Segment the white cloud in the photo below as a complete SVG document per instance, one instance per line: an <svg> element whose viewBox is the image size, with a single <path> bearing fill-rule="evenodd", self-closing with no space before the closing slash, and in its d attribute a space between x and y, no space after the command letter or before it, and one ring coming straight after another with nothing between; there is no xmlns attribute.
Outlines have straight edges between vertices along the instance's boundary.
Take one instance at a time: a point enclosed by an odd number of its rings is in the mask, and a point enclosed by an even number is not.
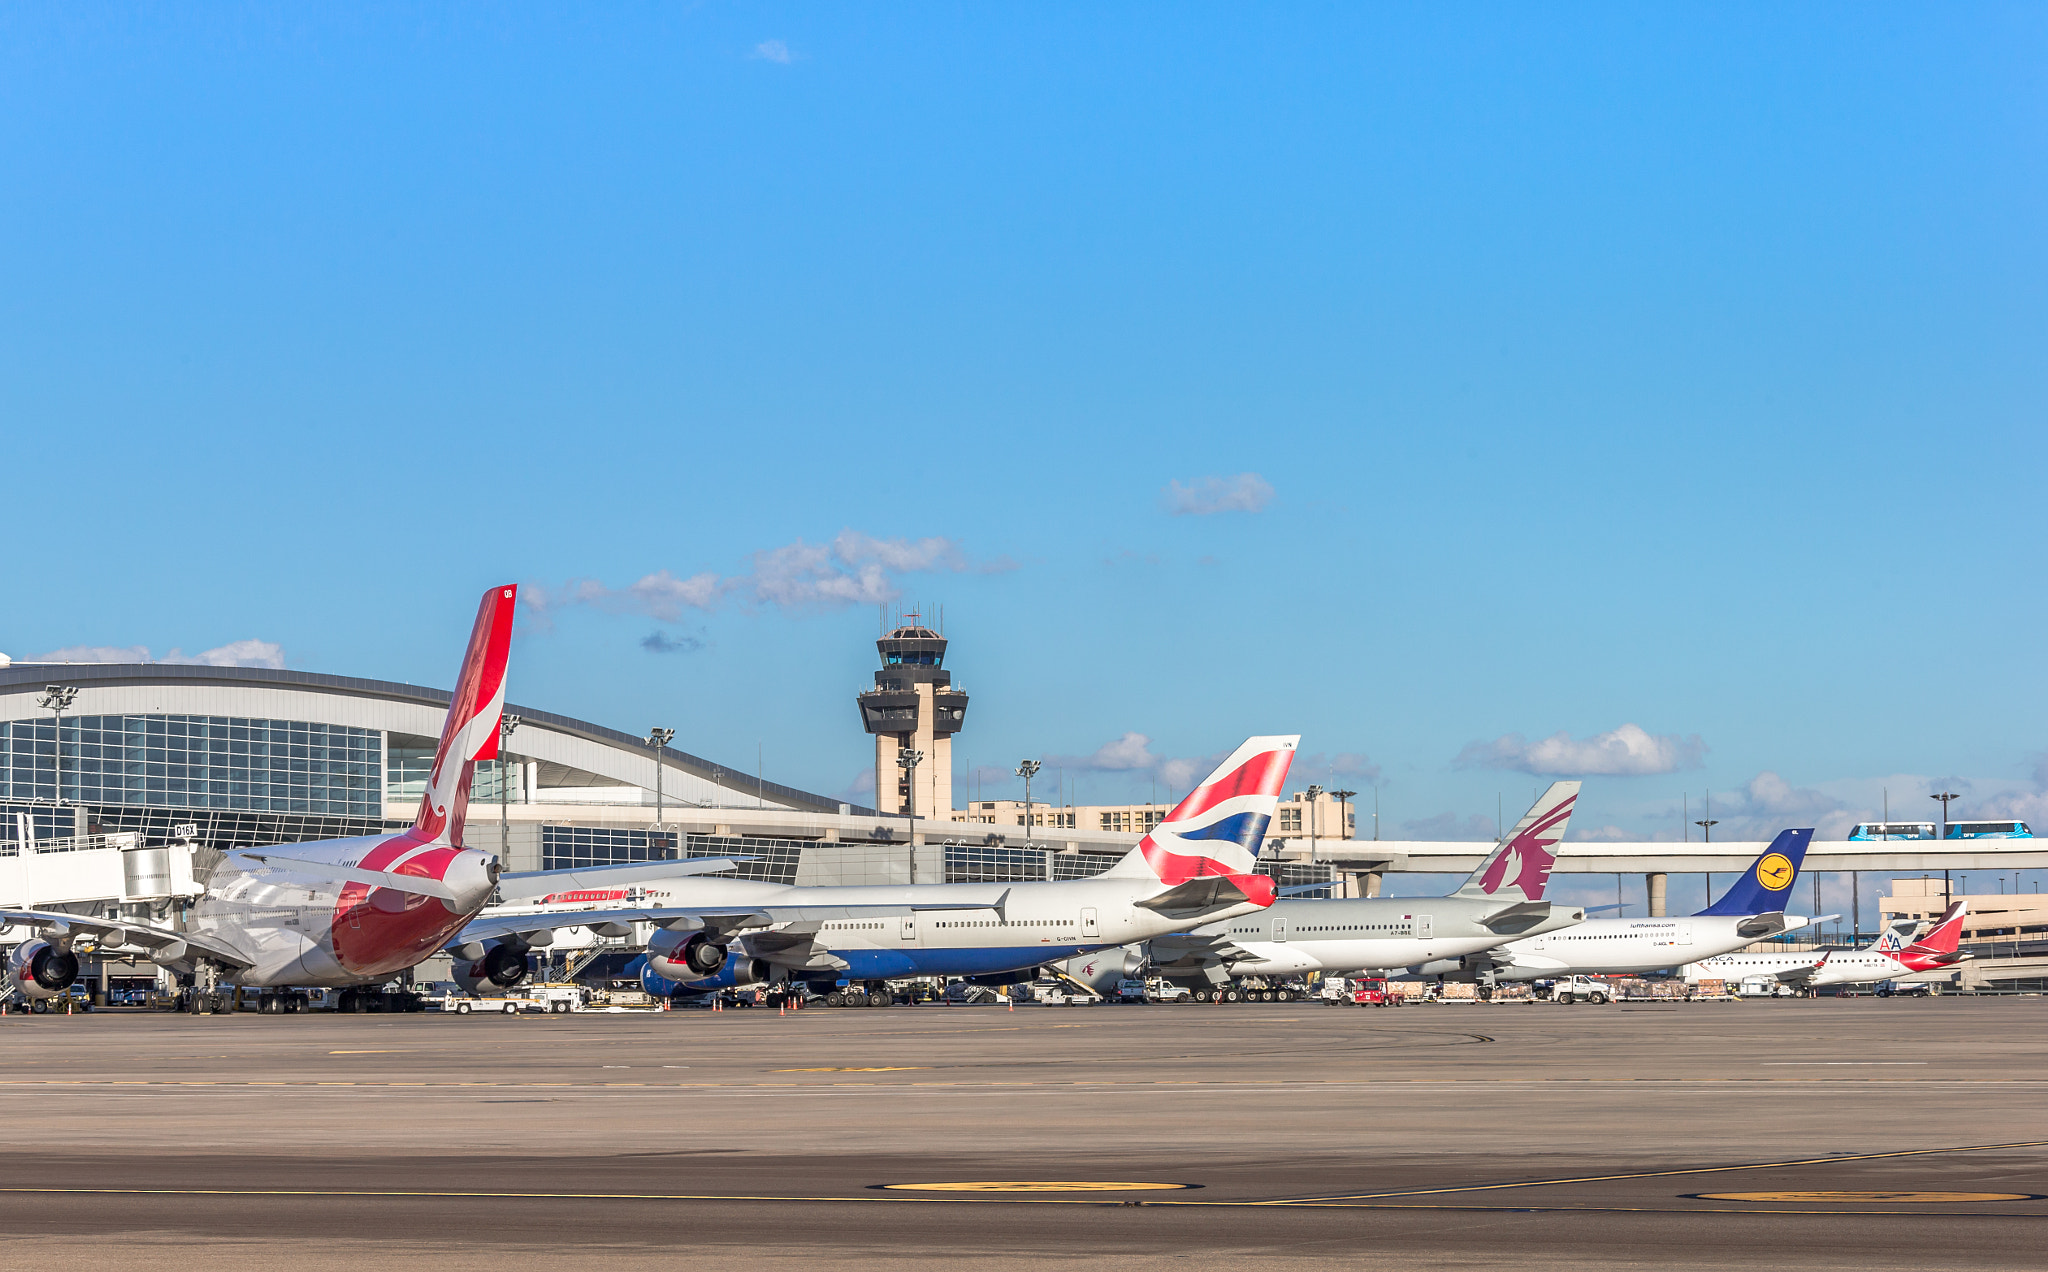
<svg viewBox="0 0 2048 1272"><path fill-rule="evenodd" d="M1582 829L1576 825L1569 827L1566 838L1571 841L1588 842L1640 842L1643 837L1639 834L1611 824L1597 828Z"/></svg>
<svg viewBox="0 0 2048 1272"><path fill-rule="evenodd" d="M1541 776L1642 776L1700 767L1707 748L1699 736L1652 735L1631 722L1608 732L1577 740L1562 732L1530 743L1522 734L1508 734L1489 742L1472 742L1454 759L1454 767L1510 769Z"/></svg>
<svg viewBox="0 0 2048 1272"><path fill-rule="evenodd" d="M1162 493L1162 504L1170 514L1204 516L1230 512L1256 513L1264 510L1275 494L1274 488L1258 474L1248 472L1229 477L1211 476L1197 479L1185 485L1175 479Z"/></svg>
<svg viewBox="0 0 2048 1272"><path fill-rule="evenodd" d="M144 646L122 647L71 646L38 655L27 661L41 662L98 663L138 663L151 661L149 649Z"/></svg>
<svg viewBox="0 0 2048 1272"><path fill-rule="evenodd" d="M686 610L710 612L735 597L752 604L795 610L832 609L852 605L885 604L902 596L897 576L916 573L999 572L1017 567L1007 556L979 565L970 561L955 540L936 536L913 539L873 537L848 528L824 545L799 541L753 553L749 572L728 576L705 570L682 578L666 568L646 575L628 587L615 589L595 579L576 579L557 587L527 584L520 597L531 615L543 625L557 609L585 605L604 612L638 614L666 622L676 622Z"/></svg>
<svg viewBox="0 0 2048 1272"><path fill-rule="evenodd" d="M1332 754L1319 753L1297 756L1290 774L1291 780L1298 785L1316 779L1327 785L1338 779L1359 781L1369 785L1377 782L1381 775L1381 766L1364 754L1347 752Z"/></svg>
<svg viewBox="0 0 2048 1272"><path fill-rule="evenodd" d="M251 667L281 669L285 666L283 652L279 644L255 639L244 639L213 648L191 657L185 657L178 650L174 650L162 660L166 663L197 665Z"/></svg>
<svg viewBox="0 0 2048 1272"><path fill-rule="evenodd" d="M794 56L784 40L770 39L756 45L751 55L754 59L770 61L778 64L787 65L793 61Z"/></svg>
<svg viewBox="0 0 2048 1272"><path fill-rule="evenodd" d="M74 646L49 652L31 660L40 662L107 663L144 663L155 661L169 665L231 666L282 669L286 664L281 646L275 643L252 638L230 642L189 656L176 647L160 659L153 659L147 646L118 647Z"/></svg>

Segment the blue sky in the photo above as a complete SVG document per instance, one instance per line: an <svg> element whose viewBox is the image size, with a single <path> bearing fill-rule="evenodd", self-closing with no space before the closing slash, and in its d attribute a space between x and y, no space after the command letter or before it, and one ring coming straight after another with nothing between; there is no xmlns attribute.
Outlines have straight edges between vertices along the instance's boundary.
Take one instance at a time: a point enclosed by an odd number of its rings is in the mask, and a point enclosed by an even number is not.
<svg viewBox="0 0 2048 1272"><path fill-rule="evenodd" d="M1579 8L627 5L609 6L35 6L0 12L0 410L7 422L6 652L137 647L445 685L477 592L503 579L534 589L515 654L514 699L632 729L670 723L683 747L814 790L849 791L868 764L851 697L872 673L875 602L945 605L954 672L973 697L961 764L1053 756L1081 799L1130 799L1253 732L1302 732L1307 775L1378 785L1388 835L1483 834L1555 770L1589 777L1575 835L1668 836L1710 788L1726 835L1932 808L1930 782L1968 793L1958 812L2048 816L2040 575L2048 301L2042 8L2024 5Z"/></svg>

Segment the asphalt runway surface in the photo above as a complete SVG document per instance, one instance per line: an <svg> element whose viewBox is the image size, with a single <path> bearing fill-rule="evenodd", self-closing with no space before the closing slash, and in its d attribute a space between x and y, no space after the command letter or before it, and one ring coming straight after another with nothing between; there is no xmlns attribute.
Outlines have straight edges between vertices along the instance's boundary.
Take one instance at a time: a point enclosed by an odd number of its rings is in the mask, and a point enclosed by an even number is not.
<svg viewBox="0 0 2048 1272"><path fill-rule="evenodd" d="M1729 1268L2038 1268L2048 1259L2048 998L1441 1006L1380 1009L1307 1005L836 1009L557 1016L176 1016L126 1012L0 1018L0 1104L10 1151L0 1157L0 1207L12 1266L76 1258L309 1272L374 1265L490 1269L550 1265L672 1269L681 1258L734 1268L974 1262L977 1267Z"/></svg>

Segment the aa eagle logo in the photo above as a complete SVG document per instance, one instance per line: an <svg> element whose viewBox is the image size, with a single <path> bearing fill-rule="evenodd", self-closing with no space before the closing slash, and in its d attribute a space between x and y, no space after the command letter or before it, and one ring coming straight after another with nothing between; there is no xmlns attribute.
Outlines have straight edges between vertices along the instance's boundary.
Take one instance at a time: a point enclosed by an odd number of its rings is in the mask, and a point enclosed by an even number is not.
<svg viewBox="0 0 2048 1272"><path fill-rule="evenodd" d="M1756 873L1758 881L1765 890L1780 891L1789 886L1796 872L1792 863L1783 854L1771 853L1758 864Z"/></svg>

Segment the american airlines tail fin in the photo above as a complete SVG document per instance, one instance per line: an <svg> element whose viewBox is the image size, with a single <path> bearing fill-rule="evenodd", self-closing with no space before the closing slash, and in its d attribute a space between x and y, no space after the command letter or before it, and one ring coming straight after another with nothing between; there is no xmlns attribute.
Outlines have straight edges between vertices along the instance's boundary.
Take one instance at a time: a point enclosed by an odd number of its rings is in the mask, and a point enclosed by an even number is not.
<svg viewBox="0 0 2048 1272"><path fill-rule="evenodd" d="M1746 916L1783 913L1814 833L1812 828L1782 830L1741 877L1717 900L1696 916Z"/></svg>
<svg viewBox="0 0 2048 1272"><path fill-rule="evenodd" d="M1901 953L1918 927L1918 921L1910 919L1894 919L1866 950L1893 957Z"/></svg>
<svg viewBox="0 0 2048 1272"><path fill-rule="evenodd" d="M1541 901L1556 857L1554 846L1563 838L1582 783L1575 781L1561 781L1553 783L1532 805L1509 834L1453 895L1467 897L1494 897L1504 900Z"/></svg>
<svg viewBox="0 0 2048 1272"><path fill-rule="evenodd" d="M1925 969L1947 965L1960 959L1959 947L1963 923L1967 910L1967 902L1957 901L1948 908L1929 932L1894 955L1899 961L1917 969Z"/></svg>
<svg viewBox="0 0 2048 1272"><path fill-rule="evenodd" d="M1250 737L1225 760L1126 856L1107 873L1111 876L1155 878L1169 888L1170 908L1197 908L1196 894L1214 890L1198 880L1223 880L1256 904L1269 905L1274 897L1273 881L1255 873L1258 853L1299 742L1298 735ZM1186 889L1186 906L1177 895Z"/></svg>
<svg viewBox="0 0 2048 1272"><path fill-rule="evenodd" d="M460 847L475 762L497 757L510 642L516 599L517 586L507 585L493 588L484 594L454 690L425 791L410 836L423 842L438 842Z"/></svg>

